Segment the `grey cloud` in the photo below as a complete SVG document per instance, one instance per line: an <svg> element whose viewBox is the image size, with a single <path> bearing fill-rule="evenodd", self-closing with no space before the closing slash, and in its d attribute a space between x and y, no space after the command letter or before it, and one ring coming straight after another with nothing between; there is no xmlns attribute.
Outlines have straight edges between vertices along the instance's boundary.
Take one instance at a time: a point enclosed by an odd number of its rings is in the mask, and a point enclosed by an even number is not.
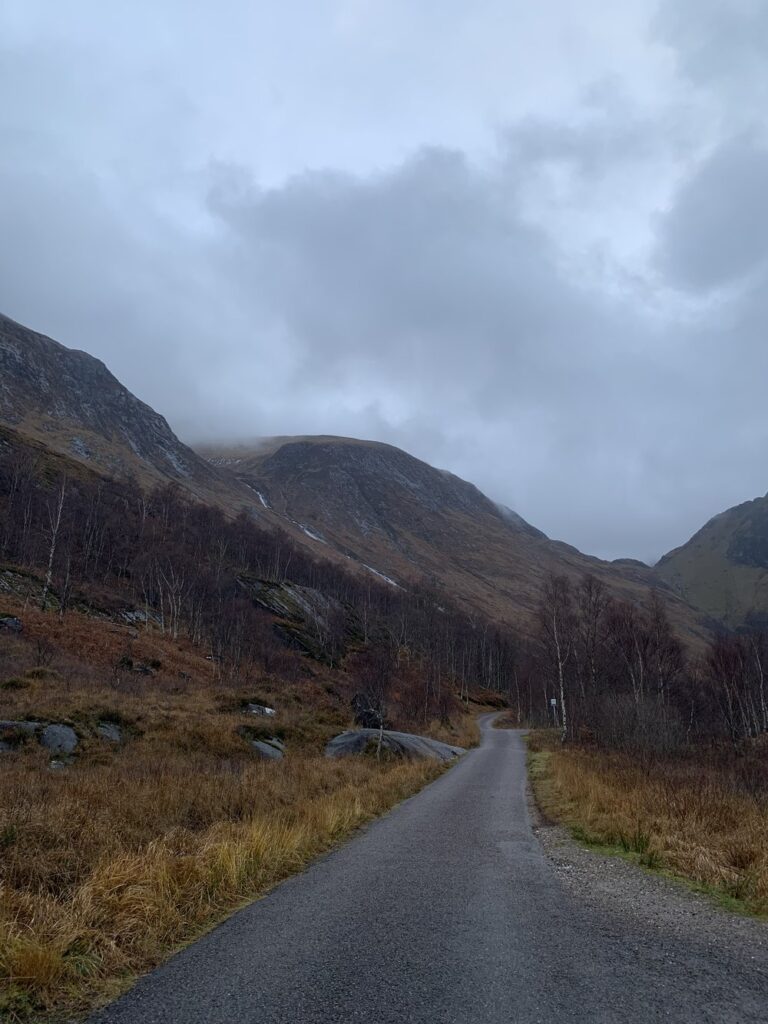
<svg viewBox="0 0 768 1024"><path fill-rule="evenodd" d="M746 137L724 143L695 169L679 190L672 207L662 222L659 234L659 265L674 285L694 290L706 290L732 284L764 267L768 258L768 151Z"/></svg>
<svg viewBox="0 0 768 1024"><path fill-rule="evenodd" d="M212 207L229 227L228 273L239 278L246 300L255 300L279 320L283 333L307 348L299 372L313 380L336 381L359 358L408 388L409 381L431 388L438 382L453 403L474 405L480 393L485 403L503 401L525 388L528 365L550 363L553 385L562 372L578 373L578 351L585 333L599 334L593 302L561 276L554 251L544 233L526 224L519 214L514 181L476 169L458 152L432 149L419 154L392 172L365 179L318 173L303 175L279 189L238 193L232 201L218 189Z"/></svg>
<svg viewBox="0 0 768 1024"><path fill-rule="evenodd" d="M371 35L370 4L348 6L342 34L327 31L339 6L328 1L302 21L301 3L263 15L237 0L228 28L213 4L195 4L183 46L173 30L190 5L141 1L121 13L118 34L106 6L80 0L57 20L32 0L14 0L20 25L34 7L38 24L0 52L0 87L15 100L0 110L0 221L0 310L102 358L140 396L162 411L188 440L321 431L381 438L467 477L553 535L607 556L652 557L682 541L712 513L765 488L766 289L757 192L765 158L757 132L732 139L745 116L760 124L756 5L668 0L656 30L685 72L671 88L636 89L662 66L632 26L647 21L656 3L634 0L602 16L598 0L578 11L558 0L523 15L496 1L465 14L474 55L494 54L487 78L466 56L465 36L444 17L435 36L428 29L445 5L374 4L383 35ZM587 14L573 79L547 34L561 13L577 32ZM606 24L626 54L596 51L589 32ZM748 11L747 32L720 28L733 11ZM682 180L665 216L653 221L674 180ZM506 67L506 30L513 31L518 64ZM548 51L539 70L526 31ZM654 229L660 234L650 273L646 247ZM706 300L718 288L717 310Z"/></svg>
<svg viewBox="0 0 768 1024"><path fill-rule="evenodd" d="M768 8L762 0L664 0L653 23L656 35L674 47L681 69L693 80L702 85L711 86L749 77L754 81L759 78L766 79L765 55L768 48Z"/></svg>

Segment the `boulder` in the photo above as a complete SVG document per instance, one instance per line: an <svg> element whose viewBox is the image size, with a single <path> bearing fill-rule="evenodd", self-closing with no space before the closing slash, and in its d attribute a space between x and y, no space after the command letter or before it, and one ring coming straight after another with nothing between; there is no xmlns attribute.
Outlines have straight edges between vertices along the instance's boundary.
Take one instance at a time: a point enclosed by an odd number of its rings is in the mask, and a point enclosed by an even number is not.
<svg viewBox="0 0 768 1024"><path fill-rule="evenodd" d="M269 740L252 740L251 744L253 748L259 755L265 759L274 760L279 760L283 758L284 754L284 748L282 743L277 739L273 738Z"/></svg>
<svg viewBox="0 0 768 1024"><path fill-rule="evenodd" d="M0 616L0 630L6 630L18 634L23 631L23 624L21 620L12 616Z"/></svg>
<svg viewBox="0 0 768 1024"><path fill-rule="evenodd" d="M451 760L465 753L464 748L450 745L428 737L388 730L384 730L382 736L382 749L400 757L409 758L430 758L446 761ZM366 729L350 730L332 739L325 748L325 756L332 758L364 753L370 746L378 743L379 729Z"/></svg>
<svg viewBox="0 0 768 1024"><path fill-rule="evenodd" d="M110 722L99 722L96 728L96 735L101 739L108 742L118 744L122 743L123 737L122 730L117 724Z"/></svg>
<svg viewBox="0 0 768 1024"><path fill-rule="evenodd" d="M248 703L246 706L246 712L250 714L261 716L274 716L276 713L275 709L267 706L255 703Z"/></svg>
<svg viewBox="0 0 768 1024"><path fill-rule="evenodd" d="M58 755L68 755L73 753L78 745L78 736L71 727L60 724L52 724L43 729L40 738L40 744L53 754Z"/></svg>

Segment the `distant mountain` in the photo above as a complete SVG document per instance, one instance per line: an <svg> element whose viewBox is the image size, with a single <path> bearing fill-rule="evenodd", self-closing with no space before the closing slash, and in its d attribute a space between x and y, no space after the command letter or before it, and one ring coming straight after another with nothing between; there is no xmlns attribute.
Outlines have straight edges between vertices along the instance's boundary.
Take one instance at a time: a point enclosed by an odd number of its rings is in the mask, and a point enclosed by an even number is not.
<svg viewBox="0 0 768 1024"><path fill-rule="evenodd" d="M768 496L742 503L714 517L685 544L664 556L657 565L657 573L687 601L730 628L746 626L768 627Z"/></svg>
<svg viewBox="0 0 768 1024"><path fill-rule="evenodd" d="M233 488L230 480L221 477L210 464L177 439L164 418L134 396L110 372L102 362L84 352L71 349L0 314L0 423L43 443L48 447L110 476L134 475L142 482L176 482L201 499L222 498Z"/></svg>
<svg viewBox="0 0 768 1024"><path fill-rule="evenodd" d="M250 445L198 448L219 469L229 471L255 495L262 517L286 528L320 555L335 551L393 585L407 586L413 581L426 578L432 585L499 620L528 628L534 615L545 576L550 572L563 573L575 579L590 572L603 579L616 596L644 602L654 586L666 591L677 625L690 635L702 632L694 614L649 567L635 561L608 563L585 555L570 546L550 539L512 510L494 503L471 484L446 471L439 470L388 444L344 438L322 436L266 439Z"/></svg>
<svg viewBox="0 0 768 1024"><path fill-rule="evenodd" d="M637 562L605 563L549 538L512 510L494 503L471 484L387 444L336 437L271 438L247 446L221 446L193 451L174 435L164 418L130 393L100 361L0 316L0 429L0 443L16 445L21 438L106 476L134 475L142 486L172 481L199 500L215 504L233 514L243 509L268 528L282 528L322 559L330 559L394 587L408 587L423 580L465 606L524 631L530 628L546 574L564 573L576 579L589 571L604 580L615 596L645 602L652 587L666 588L674 621L689 636L702 635L695 615L654 570Z"/></svg>

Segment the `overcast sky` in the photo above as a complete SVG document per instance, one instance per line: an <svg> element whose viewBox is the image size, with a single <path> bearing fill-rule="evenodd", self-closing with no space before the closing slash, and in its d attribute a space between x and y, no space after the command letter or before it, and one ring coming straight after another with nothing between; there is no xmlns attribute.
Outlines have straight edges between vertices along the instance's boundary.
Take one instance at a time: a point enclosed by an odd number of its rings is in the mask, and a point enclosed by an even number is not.
<svg viewBox="0 0 768 1024"><path fill-rule="evenodd" d="M104 360L134 392L164 414L184 440L239 439L268 434L334 433L386 440L471 480L551 535L603 556L655 559L724 508L768 490L768 4L763 0L540 0L536 5L518 0L130 0L5 0L0 7L0 311Z"/></svg>

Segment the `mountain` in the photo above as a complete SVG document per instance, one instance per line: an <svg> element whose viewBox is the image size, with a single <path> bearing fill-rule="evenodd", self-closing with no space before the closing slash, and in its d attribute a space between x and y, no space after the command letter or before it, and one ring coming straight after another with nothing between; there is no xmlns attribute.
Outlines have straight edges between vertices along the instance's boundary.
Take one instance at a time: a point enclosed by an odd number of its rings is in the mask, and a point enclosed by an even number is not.
<svg viewBox="0 0 768 1024"><path fill-rule="evenodd" d="M334 437L270 438L249 445L207 447L195 452L176 437L164 418L129 392L98 359L65 346L0 315L0 424L10 444L11 434L109 477L134 476L142 486L173 482L198 500L217 505L233 515L243 509L267 528L285 530L320 559L333 561L393 587L409 588L423 579L454 601L524 631L530 628L545 576L562 572L575 580L590 572L602 579L616 597L644 602L653 587L665 588L675 624L689 636L703 635L696 617L658 573L639 562L603 562L549 538L510 509L490 501L475 486L385 443Z"/></svg>
<svg viewBox="0 0 768 1024"><path fill-rule="evenodd" d="M552 571L577 579L589 572L602 579L616 597L645 602L653 586L665 590L675 622L687 635L701 635L702 628L687 606L650 567L631 561L609 563L585 555L569 545L552 540L513 511L491 501L473 485L387 444L339 437L266 438L251 445L199 447L199 451L219 469L231 473L254 494L262 520L282 526L321 556L335 552L391 585L406 587L421 579L496 619L524 628L531 625L545 576Z"/></svg>
<svg viewBox="0 0 768 1024"><path fill-rule="evenodd" d="M133 395L110 372L102 362L84 352L73 350L0 314L0 423L48 447L109 476L135 475L142 483L176 482L197 497L227 503L224 498L234 499L231 480L222 478L214 468L177 438L163 417Z"/></svg>
<svg viewBox="0 0 768 1024"><path fill-rule="evenodd" d="M768 627L768 496L745 502L714 517L685 544L664 556L656 567L659 575L687 601L730 628L749 626Z"/></svg>

